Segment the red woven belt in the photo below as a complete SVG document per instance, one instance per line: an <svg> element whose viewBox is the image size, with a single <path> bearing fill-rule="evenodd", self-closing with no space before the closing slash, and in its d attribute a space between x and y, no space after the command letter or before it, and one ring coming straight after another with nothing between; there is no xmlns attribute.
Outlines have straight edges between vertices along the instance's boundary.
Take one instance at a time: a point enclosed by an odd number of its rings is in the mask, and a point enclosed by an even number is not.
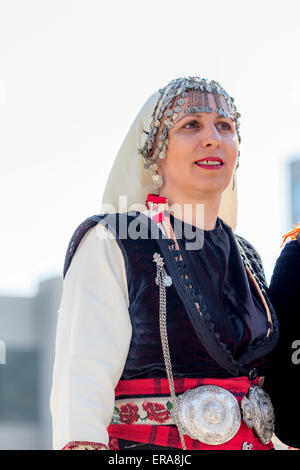
<svg viewBox="0 0 300 470"><path fill-rule="evenodd" d="M153 402L153 396L162 397L170 396L168 379L136 379L134 380L120 380L115 390L115 399L129 399L118 410L119 424L109 424L108 431L110 438L117 438L167 447L182 448L178 430L175 425L165 425L161 424L168 418L170 412L167 406ZM186 390L209 384L220 386L234 394L239 403L247 393L251 384L258 384L260 378L251 381L246 377L237 377L226 379L202 378L174 378L175 390L176 394L183 394ZM272 442L266 445L262 444L256 437L251 429L242 421L239 431L230 441L220 445L208 445L185 435L186 449L191 450L240 450L250 445L253 450L266 450L274 448ZM139 420L138 407L134 402L135 398L144 398L143 408L147 416L147 423L152 420L153 424L136 424ZM152 398L147 404L147 396Z"/></svg>

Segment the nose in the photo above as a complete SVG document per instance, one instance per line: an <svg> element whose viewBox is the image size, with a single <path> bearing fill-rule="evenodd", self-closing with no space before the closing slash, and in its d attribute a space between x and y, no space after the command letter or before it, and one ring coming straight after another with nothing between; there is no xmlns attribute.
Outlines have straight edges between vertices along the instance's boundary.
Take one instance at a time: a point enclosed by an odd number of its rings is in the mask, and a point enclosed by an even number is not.
<svg viewBox="0 0 300 470"><path fill-rule="evenodd" d="M205 123L207 124L203 126L202 132L200 134L200 140L201 146L206 147L216 147L220 146L222 140L220 135L214 123Z"/></svg>

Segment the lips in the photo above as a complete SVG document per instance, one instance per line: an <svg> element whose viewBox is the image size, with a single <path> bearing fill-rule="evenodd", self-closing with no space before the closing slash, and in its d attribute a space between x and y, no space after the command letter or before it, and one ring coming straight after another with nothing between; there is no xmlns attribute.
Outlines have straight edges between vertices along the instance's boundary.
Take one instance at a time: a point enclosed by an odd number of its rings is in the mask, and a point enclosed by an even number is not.
<svg viewBox="0 0 300 470"><path fill-rule="evenodd" d="M219 157L209 156L196 161L195 164L199 167L206 169L215 169L213 170L219 169L224 165L224 161Z"/></svg>

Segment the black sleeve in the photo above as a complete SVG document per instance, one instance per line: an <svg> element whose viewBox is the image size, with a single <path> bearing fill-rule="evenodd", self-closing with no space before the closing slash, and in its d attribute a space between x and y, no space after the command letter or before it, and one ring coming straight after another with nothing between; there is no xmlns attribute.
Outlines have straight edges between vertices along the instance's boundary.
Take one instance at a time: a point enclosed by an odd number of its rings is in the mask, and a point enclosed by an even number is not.
<svg viewBox="0 0 300 470"><path fill-rule="evenodd" d="M269 290L270 298L279 319L280 339L270 356L270 366L266 375L264 387L271 399L275 410L275 433L282 442L292 447L300 448L300 323L300 243L297 239L286 244L276 263Z"/></svg>

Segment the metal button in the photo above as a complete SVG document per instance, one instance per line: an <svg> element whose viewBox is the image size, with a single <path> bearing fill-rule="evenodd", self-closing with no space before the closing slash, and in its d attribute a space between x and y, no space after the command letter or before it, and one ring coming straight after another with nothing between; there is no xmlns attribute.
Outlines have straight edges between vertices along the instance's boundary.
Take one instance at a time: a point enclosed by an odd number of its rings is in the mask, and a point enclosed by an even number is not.
<svg viewBox="0 0 300 470"><path fill-rule="evenodd" d="M254 444L250 443L249 444L245 441L242 446L242 450L251 450L253 449L253 445Z"/></svg>
<svg viewBox="0 0 300 470"><path fill-rule="evenodd" d="M251 381L257 378L259 374L257 368L254 368L250 370L248 374L249 381L250 379Z"/></svg>

